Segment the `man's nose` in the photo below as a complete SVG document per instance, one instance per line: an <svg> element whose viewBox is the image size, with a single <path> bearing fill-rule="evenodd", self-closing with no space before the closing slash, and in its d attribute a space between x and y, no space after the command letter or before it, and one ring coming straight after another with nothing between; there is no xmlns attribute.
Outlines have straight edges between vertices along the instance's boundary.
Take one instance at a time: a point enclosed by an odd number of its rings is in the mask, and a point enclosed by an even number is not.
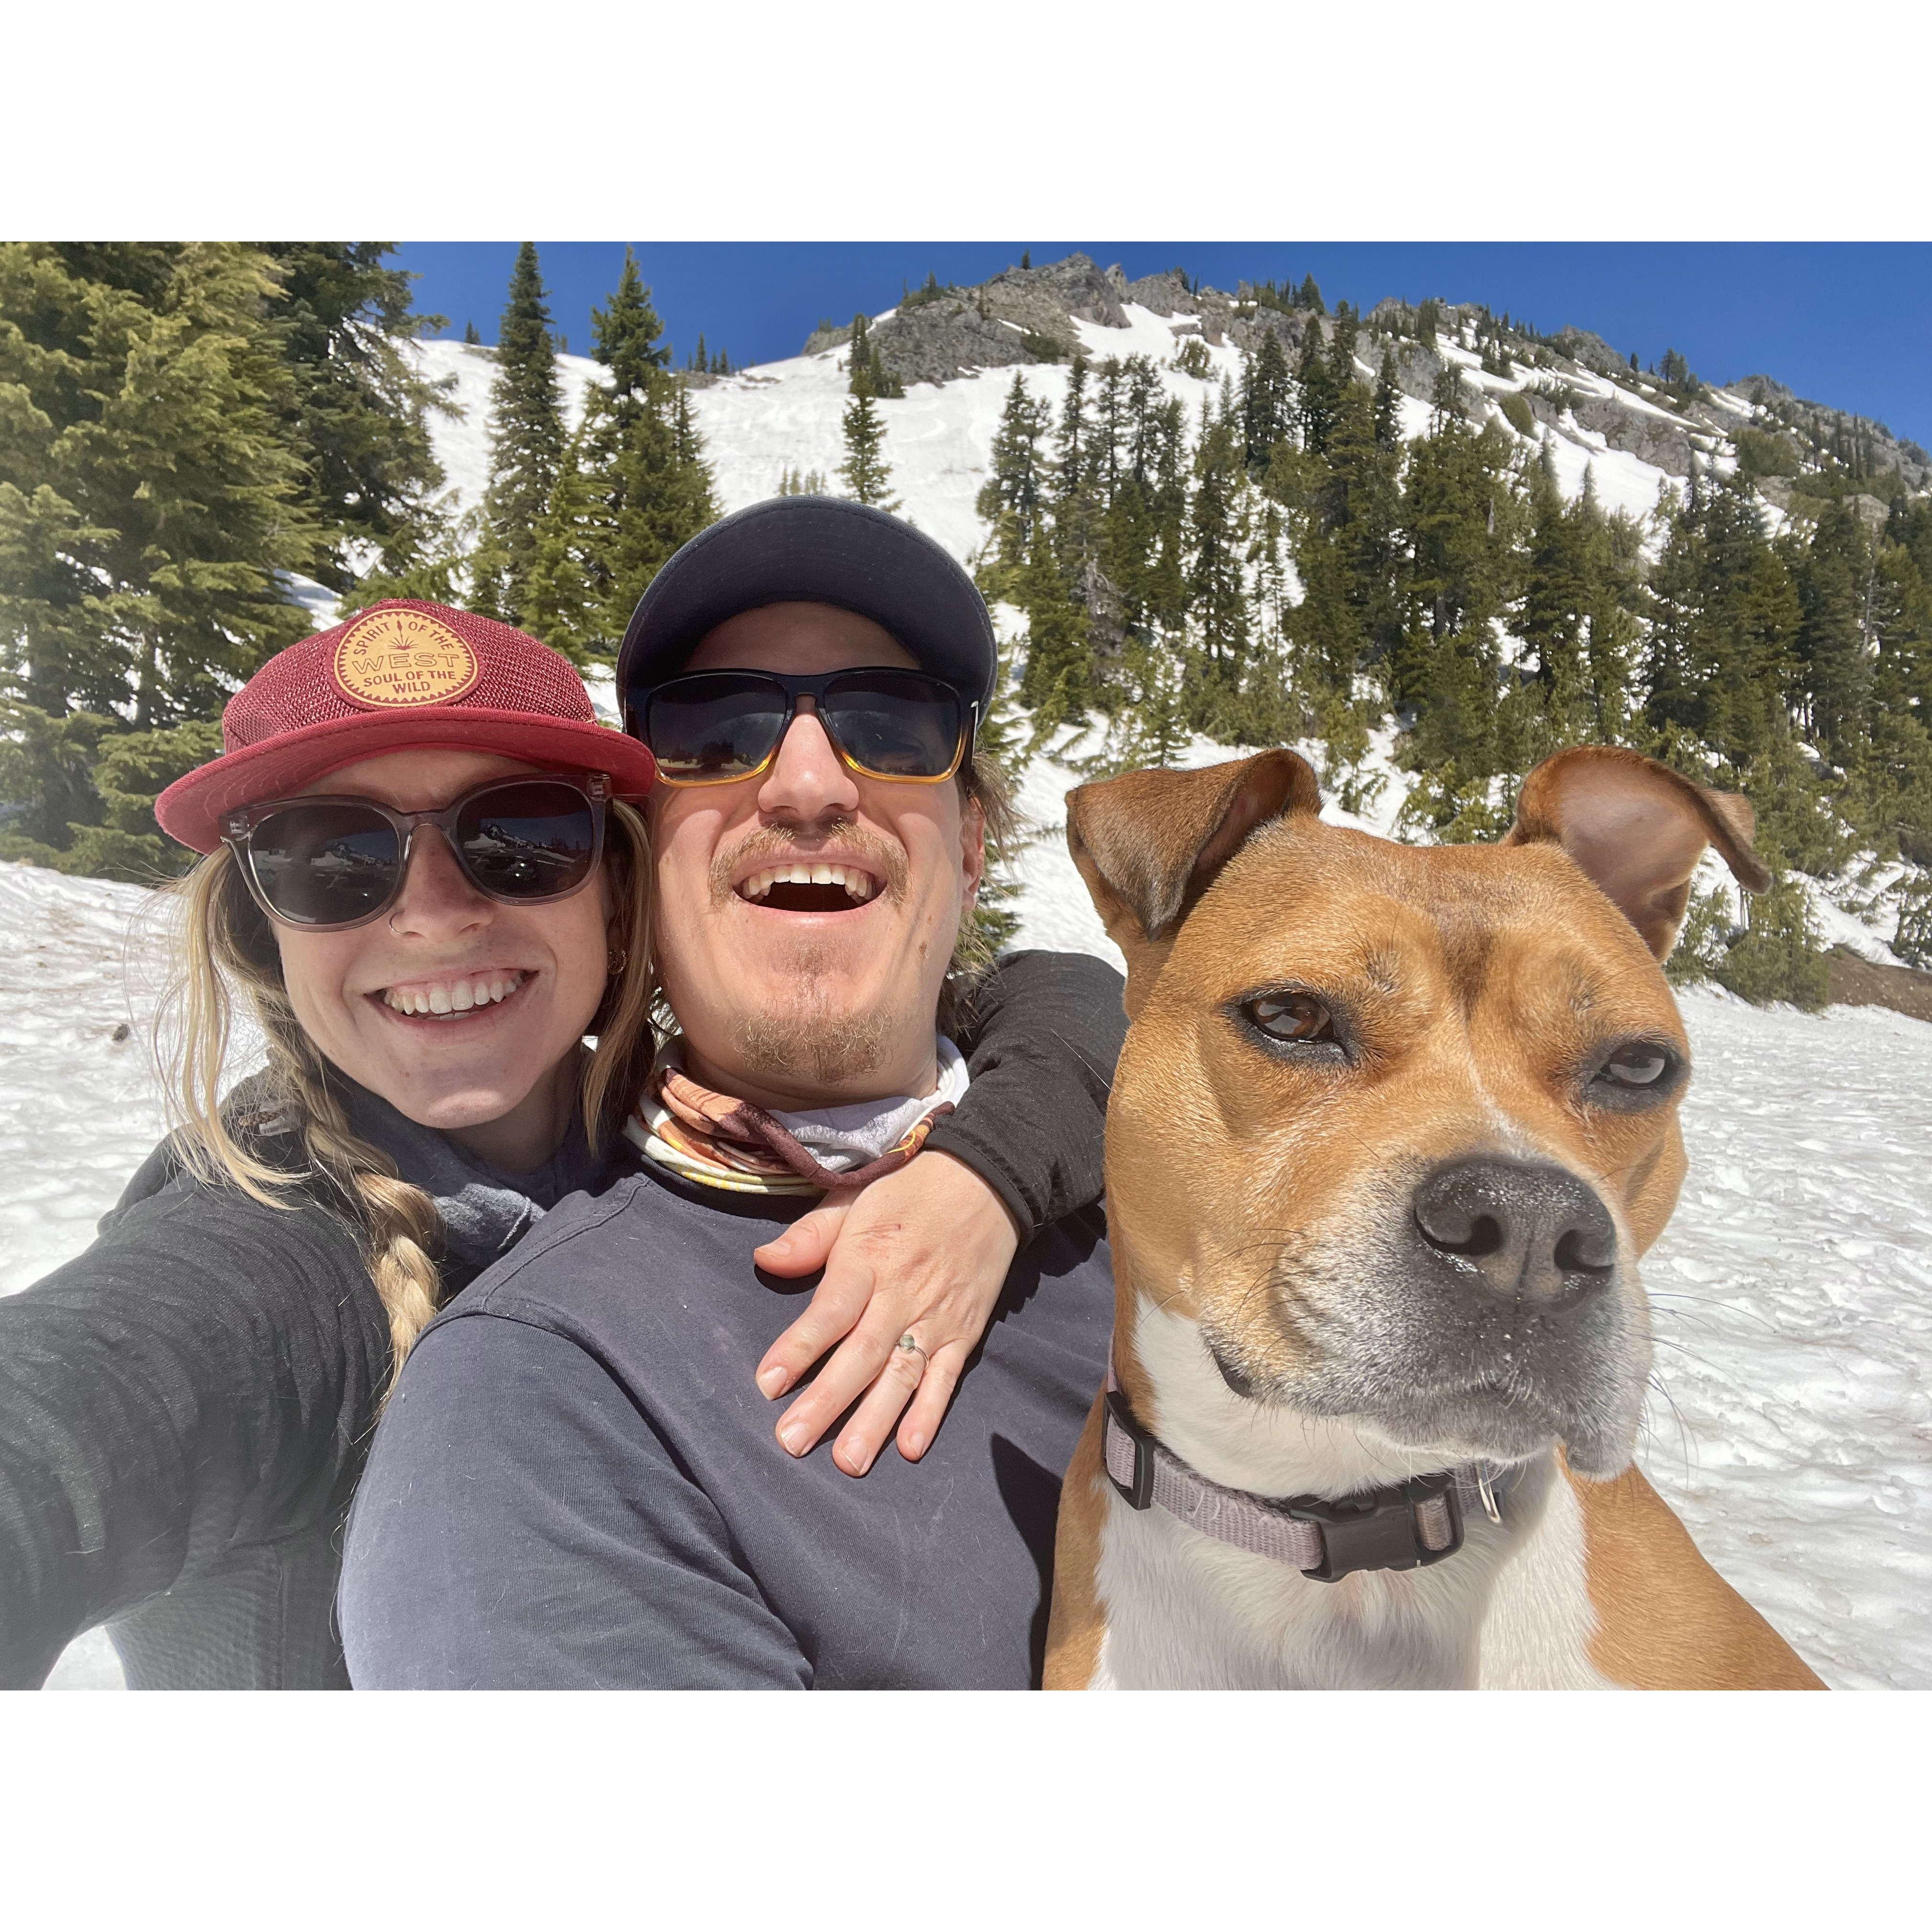
<svg viewBox="0 0 1932 1932"><path fill-rule="evenodd" d="M760 787L758 802L761 812L770 816L808 822L825 817L849 814L856 810L860 798L852 773L838 758L818 717L802 704L790 724L776 756Z"/></svg>
<svg viewBox="0 0 1932 1932"><path fill-rule="evenodd" d="M463 937L489 923L494 915L491 902L474 886L462 870L442 833L431 826L418 826L413 838L403 889L387 920L392 932L434 941Z"/></svg>

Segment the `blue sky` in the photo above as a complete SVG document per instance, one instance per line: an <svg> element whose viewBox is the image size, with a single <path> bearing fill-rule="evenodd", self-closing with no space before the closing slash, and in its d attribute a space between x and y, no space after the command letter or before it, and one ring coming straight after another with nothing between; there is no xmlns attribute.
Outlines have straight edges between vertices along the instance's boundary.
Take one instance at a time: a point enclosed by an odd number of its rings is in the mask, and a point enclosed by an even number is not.
<svg viewBox="0 0 1932 1932"><path fill-rule="evenodd" d="M1387 295L1483 302L1548 331L1574 322L1649 363L1675 346L1701 376L1718 382L1766 372L1808 398L1883 421L1896 433L1932 447L1932 244L1915 243L1396 243L1047 242L634 243L680 364L702 334L738 364L795 355L818 320L878 312L933 271L941 281L978 282L1030 252L1036 266L1081 248L1103 266L1118 261L1130 278L1177 266L1229 292L1241 278L1299 280L1312 272L1330 304L1345 298L1365 310ZM493 342L516 247L514 243L405 243L394 260L418 274L417 307L448 316L452 334L471 320ZM622 243L538 243L554 325L577 353L590 351L590 310L616 283Z"/></svg>

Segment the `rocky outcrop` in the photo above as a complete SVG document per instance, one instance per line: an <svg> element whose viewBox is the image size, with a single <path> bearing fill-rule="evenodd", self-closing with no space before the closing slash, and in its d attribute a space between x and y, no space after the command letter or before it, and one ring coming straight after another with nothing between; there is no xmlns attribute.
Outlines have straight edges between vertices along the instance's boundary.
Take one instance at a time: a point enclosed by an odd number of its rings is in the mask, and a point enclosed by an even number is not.
<svg viewBox="0 0 1932 1932"><path fill-rule="evenodd" d="M821 323L808 338L801 352L801 355L811 356L843 346L850 340L851 328L850 323L842 326Z"/></svg>
<svg viewBox="0 0 1932 1932"><path fill-rule="evenodd" d="M1126 326L1122 297L1126 286L1118 268L1104 272L1083 254L1040 268L1007 269L975 289L946 290L933 296L916 293L875 325L871 335L886 368L903 382L943 382L972 369L1066 359L1078 345L1074 319L1112 328Z"/></svg>
<svg viewBox="0 0 1932 1932"><path fill-rule="evenodd" d="M1551 344L1558 354L1599 375L1611 376L1628 373L1628 362L1601 338L1588 331L1568 326L1558 333Z"/></svg>
<svg viewBox="0 0 1932 1932"><path fill-rule="evenodd" d="M1932 460L1921 445L1895 436L1883 424L1802 398L1772 377L1761 374L1747 376L1725 386L1778 424L1802 425L1808 430L1815 423L1828 448L1840 430L1854 440L1871 473L1898 470L1909 489L1918 490L1932 484Z"/></svg>
<svg viewBox="0 0 1932 1932"><path fill-rule="evenodd" d="M1674 477L1688 477L1693 454L1698 446L1690 429L1648 411L1626 407L1613 397L1578 396L1572 407L1579 427L1602 434L1609 448L1630 453Z"/></svg>
<svg viewBox="0 0 1932 1932"><path fill-rule="evenodd" d="M1051 338L1037 337L1030 347L1024 328L992 314L977 301L976 293L949 294L890 314L872 326L869 338L886 370L903 384L941 383L974 370L1057 359L1072 345L1058 332ZM1055 317L1061 331L1064 330L1064 317Z"/></svg>

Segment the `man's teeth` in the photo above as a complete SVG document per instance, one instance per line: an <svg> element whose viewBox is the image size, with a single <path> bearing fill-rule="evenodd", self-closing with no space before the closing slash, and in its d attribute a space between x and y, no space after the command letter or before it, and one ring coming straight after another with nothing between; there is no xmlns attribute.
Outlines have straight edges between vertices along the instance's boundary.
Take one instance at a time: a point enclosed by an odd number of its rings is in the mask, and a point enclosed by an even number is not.
<svg viewBox="0 0 1932 1932"><path fill-rule="evenodd" d="M754 873L742 883L740 890L746 898L756 901L766 897L774 886L784 884L838 885L856 903L865 903L877 892L878 884L870 874L858 868L834 864L796 862Z"/></svg>
<svg viewBox="0 0 1932 1932"><path fill-rule="evenodd" d="M401 1013L447 1015L500 1002L519 988L527 975L520 971L497 972L441 982L423 982L385 989L381 996L386 1003Z"/></svg>

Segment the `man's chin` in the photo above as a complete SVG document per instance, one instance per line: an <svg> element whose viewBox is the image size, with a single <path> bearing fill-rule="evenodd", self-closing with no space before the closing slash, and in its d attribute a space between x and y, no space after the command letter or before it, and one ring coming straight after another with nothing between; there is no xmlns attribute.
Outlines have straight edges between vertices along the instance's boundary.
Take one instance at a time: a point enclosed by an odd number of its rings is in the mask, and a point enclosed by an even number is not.
<svg viewBox="0 0 1932 1932"><path fill-rule="evenodd" d="M878 1003L839 997L824 982L792 980L765 1003L741 1008L731 1024L734 1056L746 1071L761 1078L834 1094L865 1080L877 1070L885 1056L891 1030L890 1019Z"/></svg>

